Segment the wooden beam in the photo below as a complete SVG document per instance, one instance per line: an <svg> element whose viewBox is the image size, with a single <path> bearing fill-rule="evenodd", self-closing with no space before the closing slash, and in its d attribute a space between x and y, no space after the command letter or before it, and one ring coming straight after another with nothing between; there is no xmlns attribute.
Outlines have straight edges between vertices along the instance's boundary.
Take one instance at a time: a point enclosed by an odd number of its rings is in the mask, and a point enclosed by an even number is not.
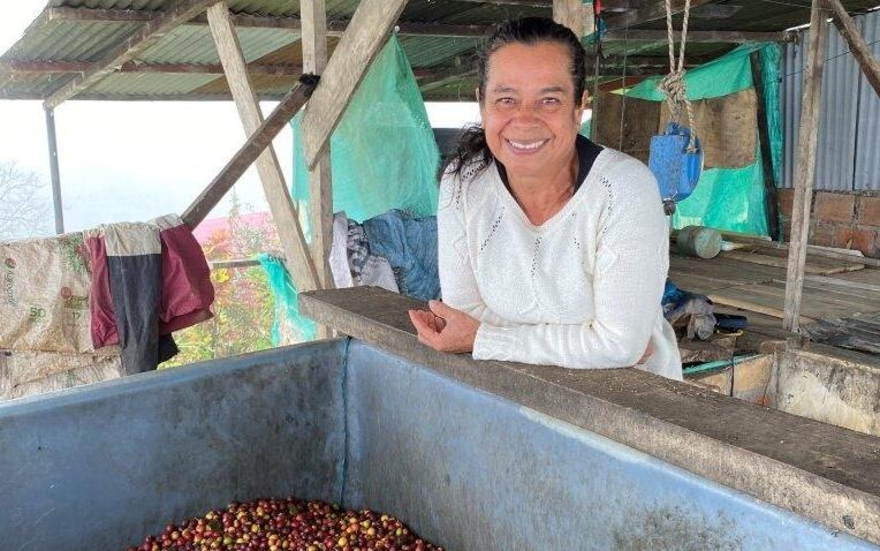
<svg viewBox="0 0 880 551"><path fill-rule="evenodd" d="M466 77L476 75L476 69L469 67L460 67L441 72L434 75L427 75L418 81L420 91L427 92L443 86L452 81ZM471 97L475 102L474 90L465 90Z"/></svg>
<svg viewBox="0 0 880 551"><path fill-rule="evenodd" d="M321 153L315 166L308 170L312 232L311 250L322 289L334 288L334 283L329 264L329 259L333 236L333 204L330 148L326 147ZM300 4L303 24L302 41L303 64L306 71L319 75L325 70L328 58L326 13L325 0L301 0Z"/></svg>
<svg viewBox="0 0 880 551"><path fill-rule="evenodd" d="M827 13L822 8L823 0L812 0L812 7L809 36L810 42L805 65L802 106L799 130L792 215L791 244L789 249L784 307L783 328L797 333L799 327L801 302L809 232L813 184L815 173L817 139L820 114L820 101L825 49L828 33L828 26L825 19Z"/></svg>
<svg viewBox="0 0 880 551"><path fill-rule="evenodd" d="M113 10L59 7L48 9L48 19L55 20L109 22L146 22L152 20L159 12L127 10ZM490 34L495 28L491 25L479 25L428 23L397 21L398 33L402 36L423 36L477 38ZM688 40L695 42L786 42L794 39L793 33L776 32L692 31L688 32ZM270 17L246 15L232 15L233 23L236 28L270 28L285 29L300 32L302 28L302 20L296 17ZM620 30L610 29L602 40L611 41L636 40L655 41L666 41L666 32L657 30L640 30L630 29L627 37ZM327 36L342 36L347 26L346 22L328 22ZM207 25L207 20L204 15L198 15L183 24L192 25ZM610 10L608 2L604 2L603 6L606 13ZM546 6L552 5L550 0Z"/></svg>
<svg viewBox="0 0 880 551"><path fill-rule="evenodd" d="M0 72L7 72L15 74L41 74L84 73L94 70L98 64L91 62L69 61L50 61L0 60ZM135 61L131 61L113 69L113 73L150 73L173 74L201 74L224 75L222 65L218 64L158 63L146 63ZM264 76L300 76L303 72L302 66L290 64L250 64L247 69L249 74Z"/></svg>
<svg viewBox="0 0 880 551"><path fill-rule="evenodd" d="M850 50L868 81L874 89L876 94L880 97L880 62L874 55L852 20L839 0L825 0L825 5L829 7L833 14L833 21L840 34L848 44Z"/></svg>
<svg viewBox="0 0 880 551"><path fill-rule="evenodd" d="M519 6L528 7L551 8L554 0L459 0L457 1L468 3L483 4L501 6Z"/></svg>
<svg viewBox="0 0 880 551"><path fill-rule="evenodd" d="M759 42L789 42L795 39L793 33L779 32L714 31L697 31L689 30L687 37L688 43L736 43ZM603 37L603 41L651 41L665 44L667 40L667 32L662 30L648 30L630 29L626 31L620 30L613 30L606 33ZM674 37L676 41L680 40L681 33L675 30Z"/></svg>
<svg viewBox="0 0 880 551"><path fill-rule="evenodd" d="M585 4L580 0L553 0L553 17L554 21L571 29L579 39L592 33L594 28L593 21L592 4Z"/></svg>
<svg viewBox="0 0 880 551"><path fill-rule="evenodd" d="M303 119L303 132L305 156L309 169L317 165L319 155L326 146L344 111L373 60L387 40L389 34L405 5L407 0L362 0L354 14L347 30L341 39L322 77L322 81L306 108Z"/></svg>
<svg viewBox="0 0 880 551"><path fill-rule="evenodd" d="M286 127L290 120L305 104L318 82L314 78L303 77L299 84L281 100L274 110L249 138L228 163L184 213L182 217L185 223L194 228L203 221L244 173L265 150L282 129Z"/></svg>
<svg viewBox="0 0 880 551"><path fill-rule="evenodd" d="M287 268L300 290L320 288L317 274L274 149L270 145L257 160L257 167L267 201L279 234L286 258ZM245 60L225 2L219 2L209 8L207 13L211 32L227 76L228 83L238 109L246 135L251 136L256 132L263 122L257 96L247 73Z"/></svg>
<svg viewBox="0 0 880 551"><path fill-rule="evenodd" d="M70 21L118 23L141 23L151 21L162 15L163 11L137 10L106 9L59 7L47 7L45 13L48 21Z"/></svg>
<svg viewBox="0 0 880 551"><path fill-rule="evenodd" d="M123 23L148 22L163 12L149 11L76 8L58 7L60 8L49 8L47 18L51 20L74 21L112 22ZM449 37L480 37L492 32L494 26L488 25L445 24L398 21L399 35ZM271 17L240 14L231 16L236 28L269 28L302 31L303 21L297 17ZM327 35L334 37L342 36L348 25L342 21L328 22ZM185 23L189 25L207 25L207 18L203 15L197 15Z"/></svg>
<svg viewBox="0 0 880 551"><path fill-rule="evenodd" d="M619 15L606 18L605 22L609 30L625 29L637 26L643 23L665 18L666 14L665 2L661 1L646 1L639 7L635 9L631 9ZM683 12L687 0L671 0L671 6L673 14ZM690 0L690 6L691 10L708 3L713 0Z"/></svg>
<svg viewBox="0 0 880 551"><path fill-rule="evenodd" d="M167 10L143 25L141 29L110 50L97 65L95 69L77 76L50 96L44 103L45 108L52 109L90 87L112 72L114 68L130 61L148 48L170 31L203 11L217 0L180 0Z"/></svg>

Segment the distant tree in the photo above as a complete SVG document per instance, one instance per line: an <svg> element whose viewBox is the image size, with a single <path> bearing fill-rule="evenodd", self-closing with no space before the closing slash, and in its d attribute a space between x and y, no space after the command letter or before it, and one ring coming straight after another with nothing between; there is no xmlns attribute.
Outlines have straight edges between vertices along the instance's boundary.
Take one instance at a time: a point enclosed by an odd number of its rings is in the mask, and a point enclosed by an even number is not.
<svg viewBox="0 0 880 551"><path fill-rule="evenodd" d="M47 234L51 229L51 204L45 192L46 187L37 173L22 169L14 162L0 162L0 240L8 240Z"/></svg>
<svg viewBox="0 0 880 551"><path fill-rule="evenodd" d="M265 271L259 266L212 269L211 278L215 290L214 317L210 320L174 334L181 353L161 366L165 368L205 360L227 357L265 349L273 347L272 332L274 317L274 302ZM248 225L242 218L248 206L242 204L233 189L230 209L226 227L217 230L201 245L208 261L218 261L254 258L261 252L280 250L280 242L273 224Z"/></svg>

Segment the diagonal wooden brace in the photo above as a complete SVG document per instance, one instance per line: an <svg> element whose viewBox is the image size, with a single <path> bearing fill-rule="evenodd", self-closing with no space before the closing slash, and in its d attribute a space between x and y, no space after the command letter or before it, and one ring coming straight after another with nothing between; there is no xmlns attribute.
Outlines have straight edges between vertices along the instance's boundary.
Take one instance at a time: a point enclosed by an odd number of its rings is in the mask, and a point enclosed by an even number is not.
<svg viewBox="0 0 880 551"><path fill-rule="evenodd" d="M286 258L287 267L300 291L320 288L316 270L278 161L271 144L257 160L257 168L271 213L277 227ZM255 133L263 122L257 96L247 71L246 63L225 2L219 2L207 10L209 24L226 76L247 136Z"/></svg>

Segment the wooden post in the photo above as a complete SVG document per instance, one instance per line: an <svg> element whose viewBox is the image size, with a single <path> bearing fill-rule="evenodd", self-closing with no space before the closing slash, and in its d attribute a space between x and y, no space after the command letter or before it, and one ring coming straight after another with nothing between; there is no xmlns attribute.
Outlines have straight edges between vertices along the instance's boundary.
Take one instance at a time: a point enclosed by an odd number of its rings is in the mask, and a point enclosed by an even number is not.
<svg viewBox="0 0 880 551"><path fill-rule="evenodd" d="M111 49L89 72L78 75L50 96L44 103L45 108L55 108L63 102L87 89L108 75L113 73L117 67L133 59L153 45L170 31L202 12L216 0L181 0L146 23L139 30Z"/></svg>
<svg viewBox="0 0 880 551"><path fill-rule="evenodd" d="M826 13L822 8L823 0L812 0L812 11L809 34L810 40L804 75L803 98L799 131L792 216L791 245L789 249L784 308L783 326L786 330L797 332L799 328L800 309L809 232L813 184L815 174L817 139L820 111L820 101L825 49L828 33L828 26L825 21Z"/></svg>
<svg viewBox="0 0 880 551"><path fill-rule="evenodd" d="M214 179L185 212L182 216L185 223L194 228L201 223L250 166L266 149L281 130L286 127L293 115L302 108L316 85L316 76L304 81L307 77L303 77L298 85L282 99L273 111Z"/></svg>
<svg viewBox="0 0 880 551"><path fill-rule="evenodd" d="M257 160L257 168L274 221L277 227L286 258L287 267L301 292L320 288L316 271L313 263L275 152L271 144ZM210 29L224 68L229 86L239 112L247 136L253 135L264 121L259 107L258 98L250 80L244 58L225 2L219 2L209 8L207 13Z"/></svg>
<svg viewBox="0 0 880 551"><path fill-rule="evenodd" d="M872 53L866 42L859 32L854 23L839 0L825 0L825 3L834 14L833 21L840 34L848 44L850 50L868 81L874 89L878 96L880 96L880 62Z"/></svg>
<svg viewBox="0 0 880 551"><path fill-rule="evenodd" d="M327 289L335 287L328 261L332 244L333 230L333 205L330 149L328 145L319 156L317 164L308 171L312 230L312 238L311 249L318 276L323 288ZM325 0L301 0L302 35L301 40L304 72L322 75L327 63L327 33Z"/></svg>
<svg viewBox="0 0 880 551"><path fill-rule="evenodd" d="M305 158L310 169L317 164L319 154L327 145L331 136L354 93L375 57L387 41L388 35L406 4L407 0L362 0L352 18L322 76L322 80L305 110L303 118L303 134Z"/></svg>

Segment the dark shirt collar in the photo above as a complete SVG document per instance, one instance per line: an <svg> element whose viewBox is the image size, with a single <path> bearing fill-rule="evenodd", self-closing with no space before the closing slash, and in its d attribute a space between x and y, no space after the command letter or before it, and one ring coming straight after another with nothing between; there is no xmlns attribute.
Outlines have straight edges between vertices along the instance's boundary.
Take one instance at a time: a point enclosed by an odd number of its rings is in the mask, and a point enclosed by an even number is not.
<svg viewBox="0 0 880 551"><path fill-rule="evenodd" d="M582 135L578 134L575 142L578 158L578 172L574 188L576 192L585 180L589 173L596 159L603 148ZM499 175L506 188L510 191L511 190L506 169L502 163L496 158L495 161Z"/></svg>

